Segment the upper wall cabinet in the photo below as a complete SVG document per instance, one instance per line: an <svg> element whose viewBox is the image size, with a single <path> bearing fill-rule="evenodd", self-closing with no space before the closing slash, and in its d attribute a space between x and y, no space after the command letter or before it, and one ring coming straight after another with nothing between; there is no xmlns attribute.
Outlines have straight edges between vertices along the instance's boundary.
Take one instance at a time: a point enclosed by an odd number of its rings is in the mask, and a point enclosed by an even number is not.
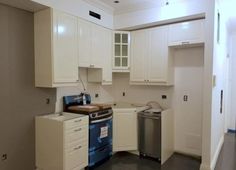
<svg viewBox="0 0 236 170"><path fill-rule="evenodd" d="M102 69L90 68L88 70L88 82L95 83L100 83L103 85L111 85L112 83L112 31L108 29L102 27L102 32L100 32L99 36L101 36L102 40L102 44L100 41L100 48L102 59L101 58L102 64Z"/></svg>
<svg viewBox="0 0 236 170"><path fill-rule="evenodd" d="M91 23L81 19L79 19L78 22L79 38L78 36L79 42L79 46L78 44L79 50L79 67L94 68L102 68L103 48L102 49L103 43L103 27Z"/></svg>
<svg viewBox="0 0 236 170"><path fill-rule="evenodd" d="M120 31L116 31L115 33L114 31L114 35L113 39L114 43L113 50L114 55L113 60L113 72L128 72L129 70L130 60L129 62L130 54L130 32Z"/></svg>
<svg viewBox="0 0 236 170"><path fill-rule="evenodd" d="M196 21L191 21L174 24L171 24L169 27L169 46L176 46L187 45L185 46L192 45L196 45L203 44L204 42L204 31L205 29L204 20L194 20Z"/></svg>
<svg viewBox="0 0 236 170"><path fill-rule="evenodd" d="M168 53L168 26L163 26L149 29L135 31L131 33L132 38L131 47L131 65L130 78L131 84L150 85L173 85L173 74L172 57Z"/></svg>
<svg viewBox="0 0 236 170"><path fill-rule="evenodd" d="M38 12L34 14L35 44L35 83L36 87L52 87L67 86L76 85L78 80L78 60L77 21L77 17L72 16L68 14L52 9L47 9Z"/></svg>

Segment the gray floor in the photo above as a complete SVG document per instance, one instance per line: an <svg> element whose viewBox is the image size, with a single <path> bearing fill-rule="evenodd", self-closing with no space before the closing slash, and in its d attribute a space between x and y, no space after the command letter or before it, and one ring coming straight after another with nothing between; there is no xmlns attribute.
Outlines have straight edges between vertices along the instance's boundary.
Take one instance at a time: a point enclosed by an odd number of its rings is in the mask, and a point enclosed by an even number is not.
<svg viewBox="0 0 236 170"><path fill-rule="evenodd" d="M174 154L161 168L160 164L152 160L145 159L141 159L137 156L130 154L126 152L116 153L109 161L94 169L97 170L199 170L200 164L200 160L178 154ZM234 134L226 134L225 138L225 142L221 151L215 170L236 170L236 135Z"/></svg>
<svg viewBox="0 0 236 170"><path fill-rule="evenodd" d="M116 154L108 161L102 165L94 169L97 170L199 170L200 164L200 160L199 160L189 157L177 154L174 154L161 168L160 164L152 160L144 159L142 159L135 155L126 152L122 152Z"/></svg>
<svg viewBox="0 0 236 170"><path fill-rule="evenodd" d="M226 134L225 139L225 141L219 157L215 170L236 170L236 135L234 134Z"/></svg>

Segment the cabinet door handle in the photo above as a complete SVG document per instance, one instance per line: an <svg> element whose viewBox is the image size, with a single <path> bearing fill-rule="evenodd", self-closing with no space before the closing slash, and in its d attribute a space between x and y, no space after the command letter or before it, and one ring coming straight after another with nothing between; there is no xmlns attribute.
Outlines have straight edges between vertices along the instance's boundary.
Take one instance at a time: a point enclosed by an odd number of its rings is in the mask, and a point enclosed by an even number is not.
<svg viewBox="0 0 236 170"><path fill-rule="evenodd" d="M82 148L82 146L77 146L79 147L75 147L74 150L78 150Z"/></svg>
<svg viewBox="0 0 236 170"><path fill-rule="evenodd" d="M77 123L82 121L80 118L79 120L76 120L73 122Z"/></svg>
<svg viewBox="0 0 236 170"><path fill-rule="evenodd" d="M82 130L82 128L78 128L80 129L75 129L74 132L78 132Z"/></svg>

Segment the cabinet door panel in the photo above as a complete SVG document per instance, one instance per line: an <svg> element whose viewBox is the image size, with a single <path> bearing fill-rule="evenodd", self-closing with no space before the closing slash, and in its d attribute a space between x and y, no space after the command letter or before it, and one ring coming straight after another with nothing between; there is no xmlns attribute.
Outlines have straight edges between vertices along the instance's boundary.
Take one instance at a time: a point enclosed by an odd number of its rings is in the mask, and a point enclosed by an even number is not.
<svg viewBox="0 0 236 170"><path fill-rule="evenodd" d="M91 48L92 54L90 60L90 64L93 65L98 68L102 68L102 61L104 57L103 54L103 44L104 46L103 38L104 32L102 28L103 27L98 26L94 24L93 23L92 30L92 37L91 35L92 41L92 50Z"/></svg>
<svg viewBox="0 0 236 170"><path fill-rule="evenodd" d="M88 67L90 66L91 48L91 24L85 21L81 20L78 21L79 39L79 45L78 43L79 51L79 66L82 67Z"/></svg>
<svg viewBox="0 0 236 170"><path fill-rule="evenodd" d="M186 44L203 43L204 41L204 21L202 20L195 20L197 21L192 21L175 24L170 25L169 38L169 45L179 45Z"/></svg>
<svg viewBox="0 0 236 170"><path fill-rule="evenodd" d="M113 122L114 120L113 127L113 151L120 151L137 150L137 114L134 112L120 113L116 112L118 113L114 113L114 117Z"/></svg>
<svg viewBox="0 0 236 170"><path fill-rule="evenodd" d="M77 18L75 17L61 12L55 11L53 16L54 26L53 43L54 41L54 55L53 53L54 59L54 81L55 83L76 82L78 79L78 62L77 37Z"/></svg>
<svg viewBox="0 0 236 170"><path fill-rule="evenodd" d="M167 41L168 31L167 27L158 27L149 30L150 42L149 51L150 51L149 55L148 66L148 78L149 82L166 82L167 80L167 72L168 62L167 64L168 58L168 50Z"/></svg>
<svg viewBox="0 0 236 170"><path fill-rule="evenodd" d="M102 57L104 57L103 62L104 63L103 66L103 83L111 83L112 81L112 34L111 30L104 29L104 37L103 50L102 48L104 56Z"/></svg>
<svg viewBox="0 0 236 170"><path fill-rule="evenodd" d="M144 82L146 78L146 69L148 54L148 32L145 30L140 30L142 31L138 31L132 32L132 36L131 51L131 67L130 78L132 82Z"/></svg>

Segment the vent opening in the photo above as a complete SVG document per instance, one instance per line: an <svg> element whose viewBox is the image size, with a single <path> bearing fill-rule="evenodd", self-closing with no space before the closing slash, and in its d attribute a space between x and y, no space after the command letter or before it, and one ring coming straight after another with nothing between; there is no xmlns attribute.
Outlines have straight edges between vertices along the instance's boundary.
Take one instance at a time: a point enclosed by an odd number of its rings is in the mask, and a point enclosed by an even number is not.
<svg viewBox="0 0 236 170"><path fill-rule="evenodd" d="M89 11L89 15L100 20L101 20L101 15L92 11Z"/></svg>

